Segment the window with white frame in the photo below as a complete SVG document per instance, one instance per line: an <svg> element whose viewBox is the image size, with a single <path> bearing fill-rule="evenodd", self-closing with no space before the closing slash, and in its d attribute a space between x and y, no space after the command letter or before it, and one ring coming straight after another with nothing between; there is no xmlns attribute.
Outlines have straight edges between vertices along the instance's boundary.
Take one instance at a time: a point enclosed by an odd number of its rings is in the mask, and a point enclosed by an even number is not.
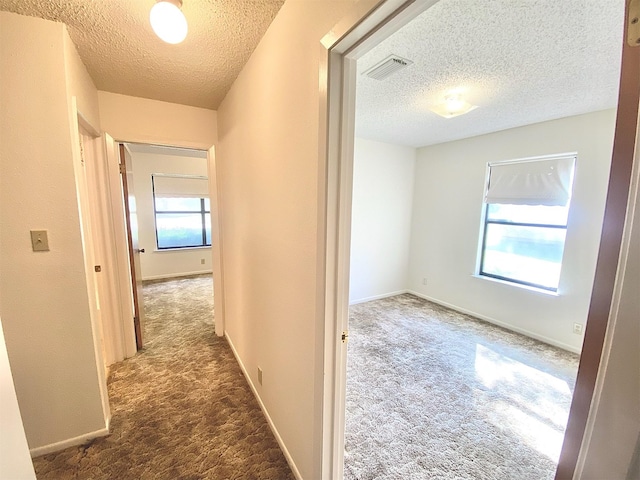
<svg viewBox="0 0 640 480"><path fill-rule="evenodd" d="M485 210L479 270L480 275L518 284L554 291L558 289L566 236L568 216L576 154L561 156L493 163L489 164L489 177L485 198Z"/></svg>
<svg viewBox="0 0 640 480"><path fill-rule="evenodd" d="M152 179L157 249L169 249L202 247L211 245L211 218L209 194L207 177L162 175L154 174Z"/></svg>

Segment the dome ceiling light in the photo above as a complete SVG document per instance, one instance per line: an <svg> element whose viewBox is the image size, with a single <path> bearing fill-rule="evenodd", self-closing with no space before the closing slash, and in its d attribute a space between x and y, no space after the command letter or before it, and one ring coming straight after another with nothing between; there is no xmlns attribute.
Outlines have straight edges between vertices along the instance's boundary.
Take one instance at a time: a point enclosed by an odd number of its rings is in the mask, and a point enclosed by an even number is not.
<svg viewBox="0 0 640 480"><path fill-rule="evenodd" d="M153 29L157 36L164 41L171 44L177 44L182 42L186 37L188 30L187 21L181 9L183 3L182 0L159 0L152 8L150 12L150 22Z"/></svg>
<svg viewBox="0 0 640 480"><path fill-rule="evenodd" d="M452 93L445 96L444 101L431 107L430 110L439 115L445 118L451 118L465 114L477 108L477 106L473 105L461 98L460 94L456 93Z"/></svg>

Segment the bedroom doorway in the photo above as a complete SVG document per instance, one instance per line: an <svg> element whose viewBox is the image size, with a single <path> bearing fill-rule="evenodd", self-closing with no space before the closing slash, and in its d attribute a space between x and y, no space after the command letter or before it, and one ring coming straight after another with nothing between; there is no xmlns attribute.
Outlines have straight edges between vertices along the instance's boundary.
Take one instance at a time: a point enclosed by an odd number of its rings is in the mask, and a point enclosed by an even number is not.
<svg viewBox="0 0 640 480"><path fill-rule="evenodd" d="M388 1L363 22L360 29L347 34L339 41L332 40L340 37L335 34L327 41L329 53L328 143L328 205L336 205L335 210L329 208L327 218L327 293L325 309L327 315L325 353L333 361L333 375L325 385L328 408L325 426L327 451L329 469L337 479L342 477L345 374L348 307L349 246L350 242L352 161L354 122L356 59L375 45L433 4ZM604 233L600 245L582 358L566 436L556 478L570 478L574 472L594 389L611 302L628 193L635 140L638 100L637 74L639 61L637 53L624 44L620 96L618 109L609 188L604 219ZM343 339L336 344L333 339Z"/></svg>

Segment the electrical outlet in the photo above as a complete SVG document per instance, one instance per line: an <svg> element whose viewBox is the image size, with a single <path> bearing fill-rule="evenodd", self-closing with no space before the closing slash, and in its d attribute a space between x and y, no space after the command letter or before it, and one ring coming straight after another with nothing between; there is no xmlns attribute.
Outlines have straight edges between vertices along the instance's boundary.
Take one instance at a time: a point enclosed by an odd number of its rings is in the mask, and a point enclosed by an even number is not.
<svg viewBox="0 0 640 480"><path fill-rule="evenodd" d="M583 331L583 325L578 323L574 323L573 326L573 333L576 334L581 335Z"/></svg>
<svg viewBox="0 0 640 480"><path fill-rule="evenodd" d="M263 372L261 367L258 367L258 381L261 386L263 383Z"/></svg>
<svg viewBox="0 0 640 480"><path fill-rule="evenodd" d="M201 260L201 264L204 265L205 264L205 260L203 257Z"/></svg>
<svg viewBox="0 0 640 480"><path fill-rule="evenodd" d="M422 280L422 284L425 285L427 285L427 279L425 276Z"/></svg>

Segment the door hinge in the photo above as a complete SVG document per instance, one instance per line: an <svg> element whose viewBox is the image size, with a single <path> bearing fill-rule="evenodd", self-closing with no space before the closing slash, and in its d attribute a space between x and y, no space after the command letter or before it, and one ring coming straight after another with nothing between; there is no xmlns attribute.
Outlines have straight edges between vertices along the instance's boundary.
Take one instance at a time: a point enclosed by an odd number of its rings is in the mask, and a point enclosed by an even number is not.
<svg viewBox="0 0 640 480"><path fill-rule="evenodd" d="M342 343L346 343L348 340L349 335L348 331L343 331L341 337L341 339Z"/></svg>
<svg viewBox="0 0 640 480"><path fill-rule="evenodd" d="M120 174L125 175L126 173L126 165L124 163L120 163L119 166L119 170Z"/></svg>
<svg viewBox="0 0 640 480"><path fill-rule="evenodd" d="M628 7L627 30L627 41L630 46L635 47L640 46L640 0L631 0Z"/></svg>

